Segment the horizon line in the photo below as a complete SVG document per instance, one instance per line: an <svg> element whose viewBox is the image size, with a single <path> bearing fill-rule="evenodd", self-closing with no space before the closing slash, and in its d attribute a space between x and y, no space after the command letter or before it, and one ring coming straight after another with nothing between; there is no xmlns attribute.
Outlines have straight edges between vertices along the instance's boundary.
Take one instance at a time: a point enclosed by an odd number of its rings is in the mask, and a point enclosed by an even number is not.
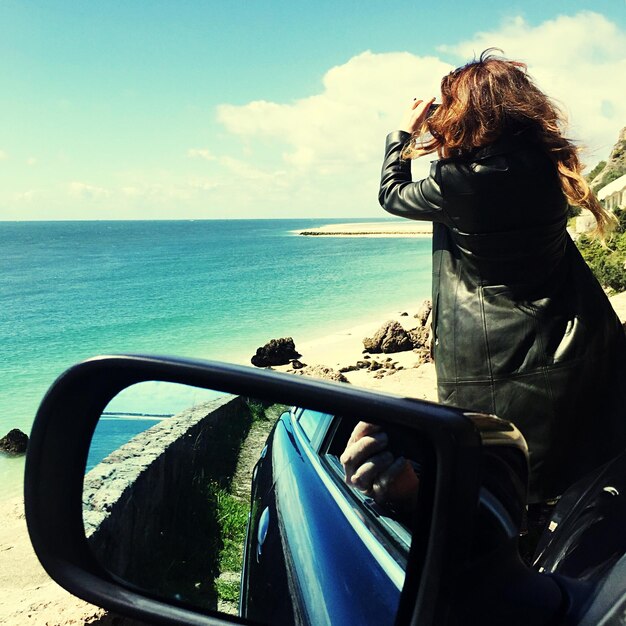
<svg viewBox="0 0 626 626"><path fill-rule="evenodd" d="M81 219L24 219L20 220L0 219L0 224L11 223L49 223L53 222L62 223L74 222L79 223L110 222L195 222L218 221L283 221L306 220L340 220L344 221L349 220L360 220L403 221L405 218L393 216L356 216L335 217L313 216L311 217L257 217L217 218L103 218Z"/></svg>

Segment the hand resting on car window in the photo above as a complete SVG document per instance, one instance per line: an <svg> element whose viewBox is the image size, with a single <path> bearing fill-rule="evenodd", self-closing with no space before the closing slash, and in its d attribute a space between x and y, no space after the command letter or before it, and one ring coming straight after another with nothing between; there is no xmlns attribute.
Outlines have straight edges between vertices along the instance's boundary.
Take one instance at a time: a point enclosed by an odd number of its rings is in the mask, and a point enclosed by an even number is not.
<svg viewBox="0 0 626 626"><path fill-rule="evenodd" d="M383 432L380 426L365 422L359 422L353 430L340 460L344 468L346 483L373 498L376 503L382 506L389 506L402 511L411 511L416 503L419 484L419 479L410 461L402 456L397 456L388 448L389 440L387 433Z"/></svg>

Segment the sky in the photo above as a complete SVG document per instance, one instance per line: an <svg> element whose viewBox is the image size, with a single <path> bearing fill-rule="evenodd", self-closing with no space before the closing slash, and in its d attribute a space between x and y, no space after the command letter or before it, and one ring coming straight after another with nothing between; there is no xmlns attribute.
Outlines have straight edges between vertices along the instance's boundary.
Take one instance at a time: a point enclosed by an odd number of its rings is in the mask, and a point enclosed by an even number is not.
<svg viewBox="0 0 626 626"><path fill-rule="evenodd" d="M317 0L313 2L250 0L162 2L0 0L0 220L182 219L384 217L376 198L385 134L398 128L413 97L436 97L441 76L490 46L499 47L508 58L524 61L540 87L561 105L569 117L568 135L580 142L588 167L607 157L626 118L626 0L570 0L394 2L374 0ZM428 172L428 157L414 163L414 177Z"/></svg>

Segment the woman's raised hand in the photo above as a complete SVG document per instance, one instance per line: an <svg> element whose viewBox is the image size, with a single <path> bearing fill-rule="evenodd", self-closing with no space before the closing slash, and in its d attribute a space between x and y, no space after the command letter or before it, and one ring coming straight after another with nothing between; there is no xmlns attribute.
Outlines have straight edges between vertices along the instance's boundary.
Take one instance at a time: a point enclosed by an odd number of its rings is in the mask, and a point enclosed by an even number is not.
<svg viewBox="0 0 626 626"><path fill-rule="evenodd" d="M405 121L401 129L412 134L418 132L427 116L429 108L436 98L433 98L426 100L415 98L406 116Z"/></svg>
<svg viewBox="0 0 626 626"><path fill-rule="evenodd" d="M364 422L359 422L354 429L340 460L344 467L346 484L356 488L372 498L380 505L390 504L409 510L416 502L419 480L410 463L404 457L397 457L387 449L388 437L379 426Z"/></svg>
<svg viewBox="0 0 626 626"><path fill-rule="evenodd" d="M385 449L388 442L388 437L386 433L382 432L379 426L364 422L359 422L354 429L346 447L340 458L344 468L346 483L357 488L368 495L372 495L374 481L380 473L388 469L394 461L393 455Z"/></svg>

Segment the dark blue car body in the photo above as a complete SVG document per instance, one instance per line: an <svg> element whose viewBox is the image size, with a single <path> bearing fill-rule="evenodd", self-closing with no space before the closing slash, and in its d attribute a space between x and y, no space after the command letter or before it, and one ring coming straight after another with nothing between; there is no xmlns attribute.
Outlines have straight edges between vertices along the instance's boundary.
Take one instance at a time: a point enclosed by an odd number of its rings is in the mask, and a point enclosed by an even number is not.
<svg viewBox="0 0 626 626"><path fill-rule="evenodd" d="M333 434L339 432L341 418L302 409L293 409L278 420L254 472L252 487L252 502L242 577L241 612L243 616L263 623L333 625L374 624L381 626L393 624L404 579L404 572L411 534L398 522L385 516L371 501L344 485L342 467L332 449ZM341 441L346 436L337 434Z"/></svg>

